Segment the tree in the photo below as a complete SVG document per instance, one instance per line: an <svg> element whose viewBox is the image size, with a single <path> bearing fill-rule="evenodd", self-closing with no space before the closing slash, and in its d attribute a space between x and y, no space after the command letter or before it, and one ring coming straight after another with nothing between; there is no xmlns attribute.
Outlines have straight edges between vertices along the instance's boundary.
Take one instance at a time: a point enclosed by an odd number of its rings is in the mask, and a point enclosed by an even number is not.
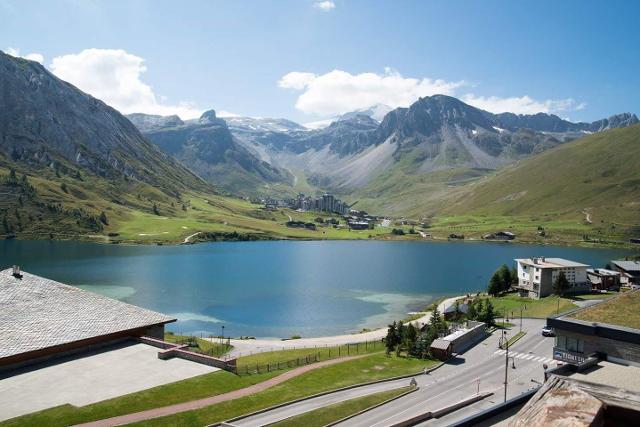
<svg viewBox="0 0 640 427"><path fill-rule="evenodd" d="M411 350L414 346L416 342L417 338L418 335L417 330L413 324L409 322L409 324L406 328L405 341L406 349Z"/></svg>
<svg viewBox="0 0 640 427"><path fill-rule="evenodd" d="M66 193L68 193L68 189L65 183L62 183L61 186L62 191Z"/></svg>
<svg viewBox="0 0 640 427"><path fill-rule="evenodd" d="M475 320L477 317L476 304L474 300L471 300L468 305L468 309L467 316L469 320Z"/></svg>
<svg viewBox="0 0 640 427"><path fill-rule="evenodd" d="M393 323L389 325L388 332L385 339L385 342L386 352L388 356L395 348L397 344L396 338L397 340L396 322L394 321Z"/></svg>
<svg viewBox="0 0 640 427"><path fill-rule="evenodd" d="M611 264L610 263L606 263L604 268L608 270L612 270Z"/></svg>
<svg viewBox="0 0 640 427"><path fill-rule="evenodd" d="M511 283L513 284L518 282L518 278L517 269L516 267L512 267L511 272Z"/></svg>
<svg viewBox="0 0 640 427"><path fill-rule="evenodd" d="M559 296L563 296L568 290L570 286L570 284L564 272L560 271L553 283L553 289L555 294Z"/></svg>
<svg viewBox="0 0 640 427"><path fill-rule="evenodd" d="M488 326L492 326L496 323L495 322L494 320L496 316L493 305L492 305L491 301L487 300L486 305L483 311L481 320L487 324Z"/></svg>
<svg viewBox="0 0 640 427"><path fill-rule="evenodd" d="M499 295L502 290L503 284L502 278L498 269L492 276L489 282L487 289L488 294L495 297Z"/></svg>
<svg viewBox="0 0 640 427"><path fill-rule="evenodd" d="M512 283L511 272L506 264L504 264L499 268L498 272L500 276L501 280L501 285L503 293L504 292L508 291Z"/></svg>
<svg viewBox="0 0 640 427"><path fill-rule="evenodd" d="M154 202L153 207L153 212L154 214L159 216L160 215L159 210L156 204Z"/></svg>

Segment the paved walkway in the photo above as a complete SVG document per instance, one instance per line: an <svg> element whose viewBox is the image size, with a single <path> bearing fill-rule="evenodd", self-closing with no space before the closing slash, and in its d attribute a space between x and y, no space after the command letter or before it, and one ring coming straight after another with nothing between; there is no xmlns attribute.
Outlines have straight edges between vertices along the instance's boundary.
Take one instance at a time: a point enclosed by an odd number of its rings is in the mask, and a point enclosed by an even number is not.
<svg viewBox="0 0 640 427"><path fill-rule="evenodd" d="M158 348L139 343L123 343L98 350L64 358L14 371L0 378L0 421L11 418L65 404L83 406L216 371L220 369L177 358L162 360L157 357Z"/></svg>
<svg viewBox="0 0 640 427"><path fill-rule="evenodd" d="M127 424L198 409L223 402L236 399L254 394L260 392L310 371L316 369L368 356L369 355L360 355L328 360L297 368L265 381L245 388L210 397L134 413L77 425L87 427L107 427Z"/></svg>
<svg viewBox="0 0 640 427"><path fill-rule="evenodd" d="M224 356L228 358L235 358L252 354L265 352L299 348L309 348L331 346L360 343L366 342L379 341L387 335L387 328L381 328L375 330L361 333L311 338L304 338L292 340L264 339L255 339L247 340L231 339L230 343L234 348ZM438 305L438 309L442 314L445 308L450 306L458 299L463 298L463 296L456 296L445 300ZM413 321L414 325L420 326L428 322L432 312L425 312L421 317Z"/></svg>

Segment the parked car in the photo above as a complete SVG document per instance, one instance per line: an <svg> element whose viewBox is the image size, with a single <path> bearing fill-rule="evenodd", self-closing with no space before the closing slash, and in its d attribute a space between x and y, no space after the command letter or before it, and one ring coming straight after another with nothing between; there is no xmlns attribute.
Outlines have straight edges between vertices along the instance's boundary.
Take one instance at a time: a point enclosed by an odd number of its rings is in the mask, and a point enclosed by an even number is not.
<svg viewBox="0 0 640 427"><path fill-rule="evenodd" d="M542 335L548 337L555 337L555 332L553 328L546 326L542 329Z"/></svg>

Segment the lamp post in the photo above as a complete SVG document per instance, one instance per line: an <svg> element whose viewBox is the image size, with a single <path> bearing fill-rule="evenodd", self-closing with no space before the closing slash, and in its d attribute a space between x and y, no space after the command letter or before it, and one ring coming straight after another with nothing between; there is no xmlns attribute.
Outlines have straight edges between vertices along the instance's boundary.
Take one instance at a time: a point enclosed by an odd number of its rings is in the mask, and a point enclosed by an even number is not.
<svg viewBox="0 0 640 427"><path fill-rule="evenodd" d="M503 330L503 334L505 341L505 346L506 350L505 355L505 366L504 389L504 401L506 402L507 398L508 376L508 364L510 358L512 361L512 369L515 369L515 357L511 356L509 356L509 344L507 339L506 341L506 335L505 330Z"/></svg>
<svg viewBox="0 0 640 427"><path fill-rule="evenodd" d="M221 343L220 341L221 347L224 343L224 330L225 326L223 324L221 327Z"/></svg>
<svg viewBox="0 0 640 427"><path fill-rule="evenodd" d="M523 308L521 303L520 310L520 332L522 332L522 324Z"/></svg>

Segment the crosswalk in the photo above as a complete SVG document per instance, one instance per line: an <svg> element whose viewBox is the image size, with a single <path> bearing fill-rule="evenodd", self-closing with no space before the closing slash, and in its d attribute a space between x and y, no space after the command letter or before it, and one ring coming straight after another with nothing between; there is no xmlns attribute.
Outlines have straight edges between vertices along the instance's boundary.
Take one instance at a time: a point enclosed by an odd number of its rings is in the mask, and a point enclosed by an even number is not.
<svg viewBox="0 0 640 427"><path fill-rule="evenodd" d="M522 353L510 350L509 352L509 356L512 356L518 359L525 360L529 360L535 362L544 363L549 364L554 362L553 359L542 356L536 355L532 353ZM507 350L499 349L494 352L494 355L504 356Z"/></svg>

